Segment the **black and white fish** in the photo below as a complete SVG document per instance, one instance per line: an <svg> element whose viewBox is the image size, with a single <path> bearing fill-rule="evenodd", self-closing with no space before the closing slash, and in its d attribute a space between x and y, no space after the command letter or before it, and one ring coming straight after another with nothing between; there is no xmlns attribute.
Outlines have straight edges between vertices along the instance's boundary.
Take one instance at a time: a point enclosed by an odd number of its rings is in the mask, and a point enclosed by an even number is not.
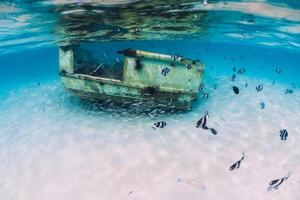
<svg viewBox="0 0 300 200"><path fill-rule="evenodd" d="M245 157L245 155L243 151L242 158L236 162L232 165L230 166L229 171L232 171L237 169L240 168L241 162Z"/></svg>
<svg viewBox="0 0 300 200"><path fill-rule="evenodd" d="M265 103L263 102L260 103L261 109L264 109L265 107Z"/></svg>
<svg viewBox="0 0 300 200"><path fill-rule="evenodd" d="M204 116L198 120L196 124L196 128L199 128L200 127L204 129L208 129L208 127L206 125L208 118L208 112L206 112L205 116Z"/></svg>
<svg viewBox="0 0 300 200"><path fill-rule="evenodd" d="M244 68L240 68L237 73L240 74L244 74L246 70Z"/></svg>
<svg viewBox="0 0 300 200"><path fill-rule="evenodd" d="M268 191L269 189L269 191L273 189L276 190L277 190L280 185L290 177L291 173L289 171L288 175L282 178L277 179L273 180L269 183Z"/></svg>
<svg viewBox="0 0 300 200"><path fill-rule="evenodd" d="M161 73L164 77L165 76L170 72L170 69L166 67L162 69Z"/></svg>
<svg viewBox="0 0 300 200"><path fill-rule="evenodd" d="M203 98L209 98L209 94L208 93L204 93Z"/></svg>
<svg viewBox="0 0 300 200"><path fill-rule="evenodd" d="M192 67L191 63L190 65L189 63L187 66L187 69L191 69Z"/></svg>
<svg viewBox="0 0 300 200"><path fill-rule="evenodd" d="M217 133L217 131L213 128L211 128L207 127L208 115L208 110L205 115L206 116L204 116L198 120L196 124L196 128L202 127L201 128L206 130L210 130L212 134L216 135Z"/></svg>
<svg viewBox="0 0 300 200"><path fill-rule="evenodd" d="M293 92L293 90L291 89L286 89L285 94L292 94Z"/></svg>
<svg viewBox="0 0 300 200"><path fill-rule="evenodd" d="M263 85L259 84L261 85L259 85L256 87L256 91L261 92L263 89Z"/></svg>
<svg viewBox="0 0 300 200"><path fill-rule="evenodd" d="M280 74L282 71L280 68L276 68L275 71L275 72Z"/></svg>
<svg viewBox="0 0 300 200"><path fill-rule="evenodd" d="M236 75L234 73L231 77L231 81L233 81L233 83L236 79Z"/></svg>
<svg viewBox="0 0 300 200"><path fill-rule="evenodd" d="M239 94L239 88L235 86L232 87L232 88L235 94Z"/></svg>
<svg viewBox="0 0 300 200"><path fill-rule="evenodd" d="M172 54L171 56L171 60L177 60L179 57L179 55L177 54Z"/></svg>
<svg viewBox="0 0 300 200"><path fill-rule="evenodd" d="M280 129L280 138L283 142L284 141L287 139L288 135L288 133L286 129L282 129L281 131Z"/></svg>
<svg viewBox="0 0 300 200"><path fill-rule="evenodd" d="M164 121L158 121L160 122L155 122L152 126L153 129L159 128L163 128L168 124Z"/></svg>
<svg viewBox="0 0 300 200"><path fill-rule="evenodd" d="M204 87L204 83L203 85L202 81L199 87L199 91L202 91Z"/></svg>

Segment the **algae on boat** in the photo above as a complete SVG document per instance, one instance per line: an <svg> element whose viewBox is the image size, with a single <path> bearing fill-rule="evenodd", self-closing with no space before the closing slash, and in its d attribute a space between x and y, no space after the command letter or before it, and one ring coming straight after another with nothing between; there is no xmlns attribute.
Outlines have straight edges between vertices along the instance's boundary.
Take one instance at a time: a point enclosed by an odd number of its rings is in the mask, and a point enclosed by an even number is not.
<svg viewBox="0 0 300 200"><path fill-rule="evenodd" d="M91 53L83 49L78 45L74 46L65 46L59 48L59 52L60 74L65 88L72 93L78 95L83 98L94 100L107 101L126 105L139 102L144 106L149 107L155 107L181 109L187 109L191 107L191 102L197 98L204 70L204 65L197 60L190 60L177 55L168 55L129 49L117 52L124 55L124 61L117 60L111 64L106 64L100 60L95 59Z"/></svg>

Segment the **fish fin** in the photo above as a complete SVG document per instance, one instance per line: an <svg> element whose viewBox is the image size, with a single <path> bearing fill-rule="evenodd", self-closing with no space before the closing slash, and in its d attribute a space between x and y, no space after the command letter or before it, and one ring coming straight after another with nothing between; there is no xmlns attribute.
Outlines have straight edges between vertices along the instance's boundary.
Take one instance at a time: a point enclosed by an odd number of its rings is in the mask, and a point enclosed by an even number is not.
<svg viewBox="0 0 300 200"><path fill-rule="evenodd" d="M211 134L217 135L218 132L213 128L210 128L210 131L213 133Z"/></svg>
<svg viewBox="0 0 300 200"><path fill-rule="evenodd" d="M286 178L286 180L290 177L291 173L291 171L289 171L285 178Z"/></svg>
<svg viewBox="0 0 300 200"><path fill-rule="evenodd" d="M242 156L241 160L243 160L245 158L245 154L246 153L242 152Z"/></svg>

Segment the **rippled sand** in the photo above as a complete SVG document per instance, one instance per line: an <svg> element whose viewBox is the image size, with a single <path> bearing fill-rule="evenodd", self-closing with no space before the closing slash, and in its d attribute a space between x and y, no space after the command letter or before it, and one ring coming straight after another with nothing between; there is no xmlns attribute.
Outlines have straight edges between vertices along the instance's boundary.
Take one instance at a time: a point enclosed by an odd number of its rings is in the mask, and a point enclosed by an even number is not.
<svg viewBox="0 0 300 200"><path fill-rule="evenodd" d="M0 102L0 199L11 200L42 200L123 199L171 199L276 199L286 199L295 200L300 198L300 153L298 145L300 141L300 95L297 88L291 96L283 93L288 86L273 84L260 80L240 80L236 84L240 89L240 95L235 95L231 89L232 83L225 78L215 80L217 87L215 91L212 86L204 89L212 95L208 100L200 98L192 111L186 113L162 114L152 118L144 114L115 113L113 108L103 111L98 110L96 104L88 104L66 94L58 81L43 83L39 86L35 85L13 91ZM208 124L219 132L217 136L207 131L195 128L196 122L207 109L210 115ZM268 184L272 180L285 176L290 170L292 174L290 178L274 191L267 191ZM246 155L239 170L229 171L229 167L241 157L243 151ZM163 129L154 131L151 126L154 122L163 120L169 124ZM285 128L289 133L288 141L280 141L279 130ZM259 93L254 89L261 82L265 89ZM263 111L260 107L260 102L265 102L266 107ZM248 88L244 87L244 82L248 82Z"/></svg>

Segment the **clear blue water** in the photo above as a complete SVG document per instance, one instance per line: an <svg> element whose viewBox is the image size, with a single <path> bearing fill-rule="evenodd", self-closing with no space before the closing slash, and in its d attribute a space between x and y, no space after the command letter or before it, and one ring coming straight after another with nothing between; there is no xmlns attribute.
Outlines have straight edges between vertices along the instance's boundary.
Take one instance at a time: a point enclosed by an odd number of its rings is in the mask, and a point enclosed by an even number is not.
<svg viewBox="0 0 300 200"><path fill-rule="evenodd" d="M216 0L200 1L141 1L119 0L114 1L56 0L38 1L28 0L0 1L0 199L162 199L247 199L299 199L300 169L300 154L298 150L300 139L300 91L300 1L292 0L220 1ZM112 51L127 48L166 53L177 53L189 58L202 60L206 66L204 81L204 92L209 93L210 98L202 99L203 91L190 112L183 113L161 113L153 119L143 114L133 114L125 110L118 111L111 107L99 110L96 104L81 101L64 90L58 74L58 45L97 42L101 44L98 50L104 52L114 60ZM210 114L209 123L218 130L218 135L214 136L194 127L195 123L208 109ZM292 176L275 191L265 191L271 180L285 176L290 171ZM232 173L228 171L229 166L241 157L242 151L247 155L240 168ZM155 133L150 127L157 120L164 120L168 122L167 128ZM238 76L234 83L230 80L233 73L233 67L246 69L246 73ZM289 133L288 141L281 141L279 135L280 129L287 129ZM232 85L240 87L240 95L233 94ZM259 93L254 88L261 83L265 89ZM293 94L285 94L286 89L293 89ZM265 109L261 109L261 102L265 103ZM283 73L274 72L279 67Z"/></svg>

